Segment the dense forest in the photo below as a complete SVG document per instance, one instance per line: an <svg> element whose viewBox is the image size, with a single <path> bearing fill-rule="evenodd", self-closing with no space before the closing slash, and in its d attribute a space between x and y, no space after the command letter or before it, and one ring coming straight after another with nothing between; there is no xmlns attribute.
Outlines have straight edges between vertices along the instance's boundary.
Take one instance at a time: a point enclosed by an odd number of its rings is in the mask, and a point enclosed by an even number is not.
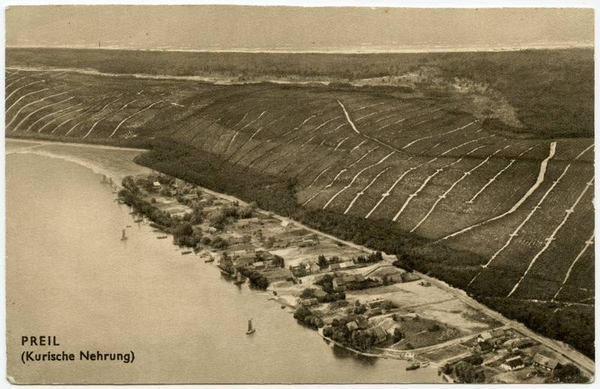
<svg viewBox="0 0 600 389"><path fill-rule="evenodd" d="M259 207L296 220L308 226L369 248L398 256L395 265L409 269L414 269L447 282L451 285L466 290L468 282L476 273L482 260L474 252L460 251L438 244L433 245L426 239L399 229L390 220L368 219L321 210L312 210L304 208L297 203L295 195L296 184L293 180L268 175L224 162L219 156L164 139L157 141L151 151L137 157L136 162L167 174L219 192L231 194L248 202L255 202ZM472 296L508 317L522 322L543 335L569 343L590 357L594 358L594 311L585 307L556 305L552 310L544 304L524 303L517 304L516 300L496 299L488 298L489 294L480 294Z"/></svg>

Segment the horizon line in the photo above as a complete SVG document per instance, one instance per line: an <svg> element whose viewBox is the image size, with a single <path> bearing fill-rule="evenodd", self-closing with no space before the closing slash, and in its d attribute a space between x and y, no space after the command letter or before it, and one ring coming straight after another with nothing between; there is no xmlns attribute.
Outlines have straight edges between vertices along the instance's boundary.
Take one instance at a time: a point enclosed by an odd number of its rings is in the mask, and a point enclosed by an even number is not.
<svg viewBox="0 0 600 389"><path fill-rule="evenodd" d="M378 50L359 49L323 50L288 50L284 49L280 50L274 49L181 49L141 48L114 47L109 46L101 47L79 46L36 46L6 45L5 49L54 49L77 50L97 50L130 51L167 52L200 53L229 53L268 54L408 54L431 53L480 52L505 52L535 50L585 49L595 48L594 42L587 42L569 43L565 42L545 45L543 44L515 45L511 45L496 47L453 47L447 46L436 46L425 48L386 49Z"/></svg>

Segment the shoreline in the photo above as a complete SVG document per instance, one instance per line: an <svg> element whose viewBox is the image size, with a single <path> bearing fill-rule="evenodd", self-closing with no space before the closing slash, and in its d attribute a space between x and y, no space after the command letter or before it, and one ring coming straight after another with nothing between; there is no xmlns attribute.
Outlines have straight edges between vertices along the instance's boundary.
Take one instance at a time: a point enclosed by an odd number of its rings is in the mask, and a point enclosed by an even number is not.
<svg viewBox="0 0 600 389"><path fill-rule="evenodd" d="M63 155L52 151L41 149L45 146L67 146L77 148L87 148L116 151L139 152L145 152L145 149L140 149L110 146L88 144L45 141L21 140L22 139L5 138L5 148L9 143L20 143L31 144L31 147L20 148L10 152L5 152L5 158L11 155L22 154L31 154L50 158L63 160L69 162L75 163L88 169L97 174L100 174L112 179L114 185L122 189L121 182L124 176L129 175L139 176L140 172L130 171L120 174L111 170L101 163L74 156ZM146 170L149 172L154 172L153 170L136 164L142 170Z"/></svg>
<svg viewBox="0 0 600 389"><path fill-rule="evenodd" d="M468 296L466 292L450 286L446 283L415 271L415 273L427 281L439 288L450 293L464 303L479 311L484 313L491 317L537 341L568 359L574 362L588 374L594 377L595 363L574 349L570 346L558 341L545 338L528 329L524 324L509 319L485 306ZM366 253L374 251L350 242L347 242L319 231L310 228L294 220L280 216L264 210L257 209L257 211L263 214L270 214L272 217L282 221L288 221L302 228L333 240ZM60 155L45 155L48 153L41 153L36 149L26 149L21 153L28 153L57 158L77 163L96 172L99 171L88 165L95 165L96 169L102 169L101 164L86 163ZM198 185L203 191L216 197L232 202L237 201L241 205L248 205L248 203L229 195L216 192ZM47 142L47 144L55 144L86 147L118 149L132 151L147 151L145 150L121 148L109 146L83 145L57 142ZM37 143L43 142L15 140L6 138L6 141ZM390 262L389 255L384 255L384 261ZM150 171L155 172L153 169L145 168ZM120 185L120 179L116 184ZM15 153L20 152L17 149Z"/></svg>
<svg viewBox="0 0 600 389"><path fill-rule="evenodd" d="M29 154L61 160L67 162L71 162L88 169L96 174L102 174L113 179L113 185L123 188L121 182L116 180L119 177L111 176L109 172L105 171L100 164L89 163L77 158L70 158L65 156L42 151L35 148L27 148L22 150L17 150L9 154ZM269 286L265 291L257 291L257 296L264 296L268 301L272 301L279 306L294 310L298 306L289 302L286 297L294 296L284 294L277 289L277 287ZM325 337L320 330L315 330L321 338L325 340L327 344L332 343L358 356L362 356L372 358L376 358L396 360L407 362L414 359L400 358L382 354L375 354L362 352L342 345L335 341ZM242 206L246 203L231 196L221 194L202 187L200 187L203 192L231 201L239 201ZM430 361L430 365L422 367L421 369L429 368L434 369L439 367ZM268 214L269 212L262 210L257 210L257 212ZM278 292L276 296L271 295L272 291ZM287 309L283 311L289 315L291 312ZM169 236L173 236L170 232L165 232ZM302 325L297 320L295 325ZM57 142L46 142L54 145ZM25 141L28 143L37 143L32 141ZM145 223L148 219L144 215ZM420 363L426 360L420 359ZM273 213L272 217L277 218ZM132 150L127 148L123 150ZM296 221L290 221L297 224ZM265 296L265 292L269 293Z"/></svg>

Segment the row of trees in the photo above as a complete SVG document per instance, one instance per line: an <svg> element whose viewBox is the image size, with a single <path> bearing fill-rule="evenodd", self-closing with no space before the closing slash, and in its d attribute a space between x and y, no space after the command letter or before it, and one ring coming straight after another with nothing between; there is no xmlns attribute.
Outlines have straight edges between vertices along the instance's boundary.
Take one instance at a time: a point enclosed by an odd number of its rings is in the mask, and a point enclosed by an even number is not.
<svg viewBox="0 0 600 389"><path fill-rule="evenodd" d="M317 329L323 327L324 323L322 319L314 312L310 309L304 306L300 306L295 310L294 314L294 318L300 322L310 327L310 328Z"/></svg>

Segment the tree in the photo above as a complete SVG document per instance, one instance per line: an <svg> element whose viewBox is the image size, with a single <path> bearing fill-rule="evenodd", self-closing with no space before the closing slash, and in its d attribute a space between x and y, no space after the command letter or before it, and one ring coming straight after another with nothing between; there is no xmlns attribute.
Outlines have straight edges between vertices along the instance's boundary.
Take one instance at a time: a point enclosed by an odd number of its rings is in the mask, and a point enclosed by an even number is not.
<svg viewBox="0 0 600 389"><path fill-rule="evenodd" d="M183 222L176 227L174 233L175 236L191 236L193 232L193 228L191 224L188 222Z"/></svg>
<svg viewBox="0 0 600 389"><path fill-rule="evenodd" d="M588 381L585 376L583 376L579 368L571 363L564 365L559 365L553 372L552 377L562 383L587 383Z"/></svg>
<svg viewBox="0 0 600 389"><path fill-rule="evenodd" d="M326 268L328 265L328 264L327 260L325 256L321 254L321 255L318 256L318 261L317 263L321 270Z"/></svg>
<svg viewBox="0 0 600 389"><path fill-rule="evenodd" d="M305 299L314 297L315 288L308 288L306 289L305 289L301 292L300 297Z"/></svg>
<svg viewBox="0 0 600 389"><path fill-rule="evenodd" d="M394 334L393 335L394 339L394 343L395 343L405 338L405 334L402 332L400 328L396 327L394 330Z"/></svg>

